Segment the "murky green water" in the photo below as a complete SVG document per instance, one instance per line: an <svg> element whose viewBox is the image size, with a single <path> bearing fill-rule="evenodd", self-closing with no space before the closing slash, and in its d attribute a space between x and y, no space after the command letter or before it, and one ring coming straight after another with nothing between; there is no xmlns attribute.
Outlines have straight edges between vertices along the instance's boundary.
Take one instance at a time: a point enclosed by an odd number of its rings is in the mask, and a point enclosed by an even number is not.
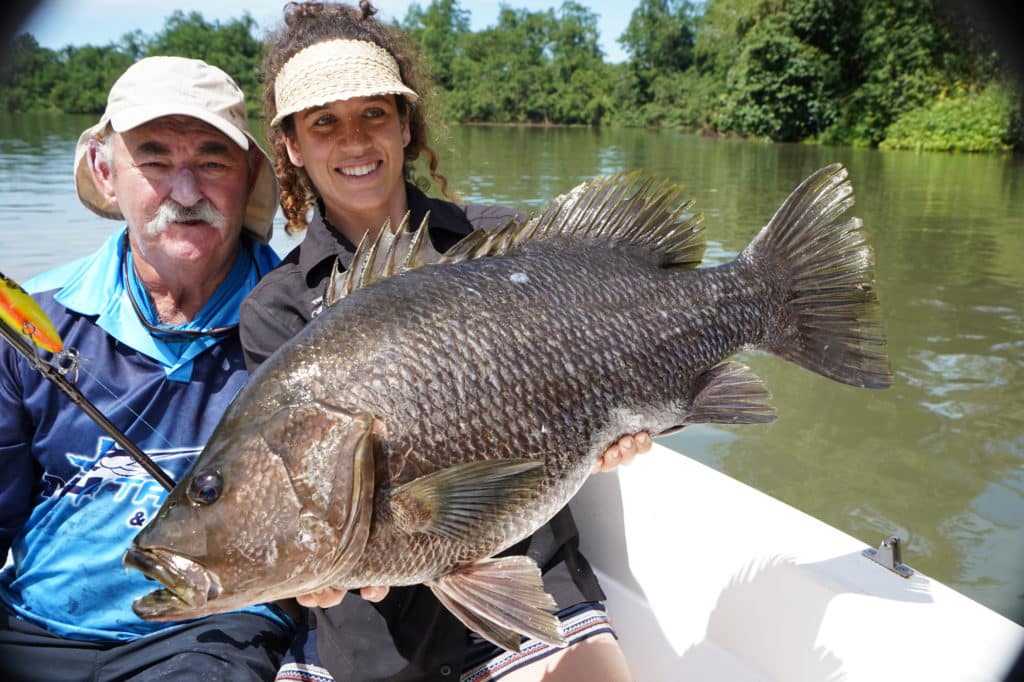
<svg viewBox="0 0 1024 682"><path fill-rule="evenodd" d="M668 444L871 544L894 532L908 541L904 561L1019 622L1024 614L1024 289L1024 160L1004 157L921 154L724 141L668 132L456 127L441 151L444 171L465 199L536 208L585 177L640 168L684 183L705 215L711 263L735 256L805 174L836 160L848 165L858 199L854 214L862 217L876 251L878 286L895 377L893 389L875 393L839 385L765 355L745 357L773 392L780 419L770 426L694 427L670 438ZM0 118L0 272L22 278L90 251L118 225L92 215L77 202L71 179L72 152L78 132L94 121L85 118L39 117L15 121ZM285 251L291 243L279 233L274 247Z"/></svg>

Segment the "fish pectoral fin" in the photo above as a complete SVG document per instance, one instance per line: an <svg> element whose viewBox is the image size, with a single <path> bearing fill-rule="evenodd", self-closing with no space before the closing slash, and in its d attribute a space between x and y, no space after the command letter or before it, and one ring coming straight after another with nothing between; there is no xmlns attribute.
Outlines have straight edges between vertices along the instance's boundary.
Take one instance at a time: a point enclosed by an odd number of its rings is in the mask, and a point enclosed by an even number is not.
<svg viewBox="0 0 1024 682"><path fill-rule="evenodd" d="M770 422L776 419L775 409L767 403L771 395L760 378L748 367L740 363L731 361L717 365L698 378L697 391L693 399L691 409L681 426L698 423L745 424Z"/></svg>
<svg viewBox="0 0 1024 682"><path fill-rule="evenodd" d="M556 602L543 588L539 566L527 556L509 556L483 560L450 573L427 583L440 602L468 627L496 645L511 651L520 651L520 633L556 647L564 647L568 643L560 629L558 617L552 612L556 609Z"/></svg>
<svg viewBox="0 0 1024 682"><path fill-rule="evenodd" d="M418 478L391 491L390 502L397 526L407 533L426 532L439 534L460 541L471 541L476 534L478 528L497 521L511 514L536 497L545 474L544 462L526 459L477 461L449 467Z"/></svg>

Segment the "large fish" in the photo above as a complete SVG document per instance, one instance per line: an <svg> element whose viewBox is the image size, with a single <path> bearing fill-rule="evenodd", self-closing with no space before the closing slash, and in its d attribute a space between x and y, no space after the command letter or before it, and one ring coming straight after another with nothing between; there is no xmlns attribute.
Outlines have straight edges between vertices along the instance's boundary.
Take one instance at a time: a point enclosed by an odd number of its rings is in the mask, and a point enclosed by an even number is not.
<svg viewBox="0 0 1024 682"><path fill-rule="evenodd" d="M750 369L726 358L743 349L764 349L847 385L881 388L890 383L872 278L873 257L857 218L840 219L854 201L846 170L835 164L805 179L735 261L697 270L704 247L699 221L677 188L625 176L592 181L559 198L540 217L490 233L474 232L444 256L434 253L424 231L383 229L375 242L361 245L348 272L331 278L324 312L261 367L234 401L191 471L132 545L123 561L167 586L135 600L135 613L153 621L188 618L333 587L425 584L468 627L506 649L518 649L519 632L559 646L564 641L535 563L527 557L491 558L539 528L572 498L605 448L621 435L643 430L659 435L695 423L760 423L774 418L767 391Z"/></svg>

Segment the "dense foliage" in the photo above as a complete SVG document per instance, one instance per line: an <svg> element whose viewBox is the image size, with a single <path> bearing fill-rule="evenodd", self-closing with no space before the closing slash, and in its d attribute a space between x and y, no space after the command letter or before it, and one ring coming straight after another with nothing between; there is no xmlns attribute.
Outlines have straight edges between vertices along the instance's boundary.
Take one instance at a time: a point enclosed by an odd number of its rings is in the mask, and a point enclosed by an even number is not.
<svg viewBox="0 0 1024 682"><path fill-rule="evenodd" d="M412 4L401 22L432 69L444 119L462 122L660 126L769 139L941 150L992 151L1024 146L1019 92L1000 70L998 55L966 17L948 13L942 0L709 0L639 0L619 41L629 57L623 64L607 64L600 48L596 14L575 0L566 0L556 9L530 11L503 5L495 25L479 31L470 30L470 14L455 0L431 0L427 5ZM29 34L16 37L0 75L0 111L48 110L97 113L103 110L105 92L117 74L138 57L155 53L202 57L236 76L256 109L261 48L251 16L210 24L199 14L171 13L160 33L150 38L136 32L109 46L66 47L57 51L41 48Z"/></svg>
<svg viewBox="0 0 1024 682"><path fill-rule="evenodd" d="M234 77L245 92L251 111L259 108L259 67L263 45L255 35L256 23L249 14L227 22L208 22L198 13L175 11L167 17L162 32L148 38L138 31L124 35L119 42L101 46L68 46L56 51L40 47L30 33L16 36L0 68L0 111L58 111L66 113L103 113L107 91L119 75L136 60L150 55L173 55L200 58L223 69Z"/></svg>

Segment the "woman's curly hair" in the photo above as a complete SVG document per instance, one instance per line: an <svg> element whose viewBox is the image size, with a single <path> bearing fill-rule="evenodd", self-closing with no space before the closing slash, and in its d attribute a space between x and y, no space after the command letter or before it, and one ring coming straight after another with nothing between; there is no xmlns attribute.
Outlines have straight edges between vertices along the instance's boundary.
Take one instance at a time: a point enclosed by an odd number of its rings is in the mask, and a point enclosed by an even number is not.
<svg viewBox="0 0 1024 682"><path fill-rule="evenodd" d="M403 174L409 180L413 179L413 165L422 152L426 157L430 177L439 184L443 195L448 196L447 179L437 171L438 161L436 154L428 143L428 125L426 101L430 82L421 61L401 30L387 25L373 18L377 11L368 0L361 0L358 8L344 4L313 2L289 2L284 9L284 25L268 36L263 68L264 80L263 104L266 122L276 117L275 83L281 68L290 58L303 49L320 42L336 39L347 39L373 42L385 49L397 62L403 83L416 92L420 98L415 104L396 94L400 113L408 118L411 139L405 150ZM275 163L281 191L281 205L286 221L286 233L293 234L308 228L307 214L317 199L316 192L305 170L290 163L285 144L285 135L294 138L294 117L288 116L267 132L276 159Z"/></svg>

